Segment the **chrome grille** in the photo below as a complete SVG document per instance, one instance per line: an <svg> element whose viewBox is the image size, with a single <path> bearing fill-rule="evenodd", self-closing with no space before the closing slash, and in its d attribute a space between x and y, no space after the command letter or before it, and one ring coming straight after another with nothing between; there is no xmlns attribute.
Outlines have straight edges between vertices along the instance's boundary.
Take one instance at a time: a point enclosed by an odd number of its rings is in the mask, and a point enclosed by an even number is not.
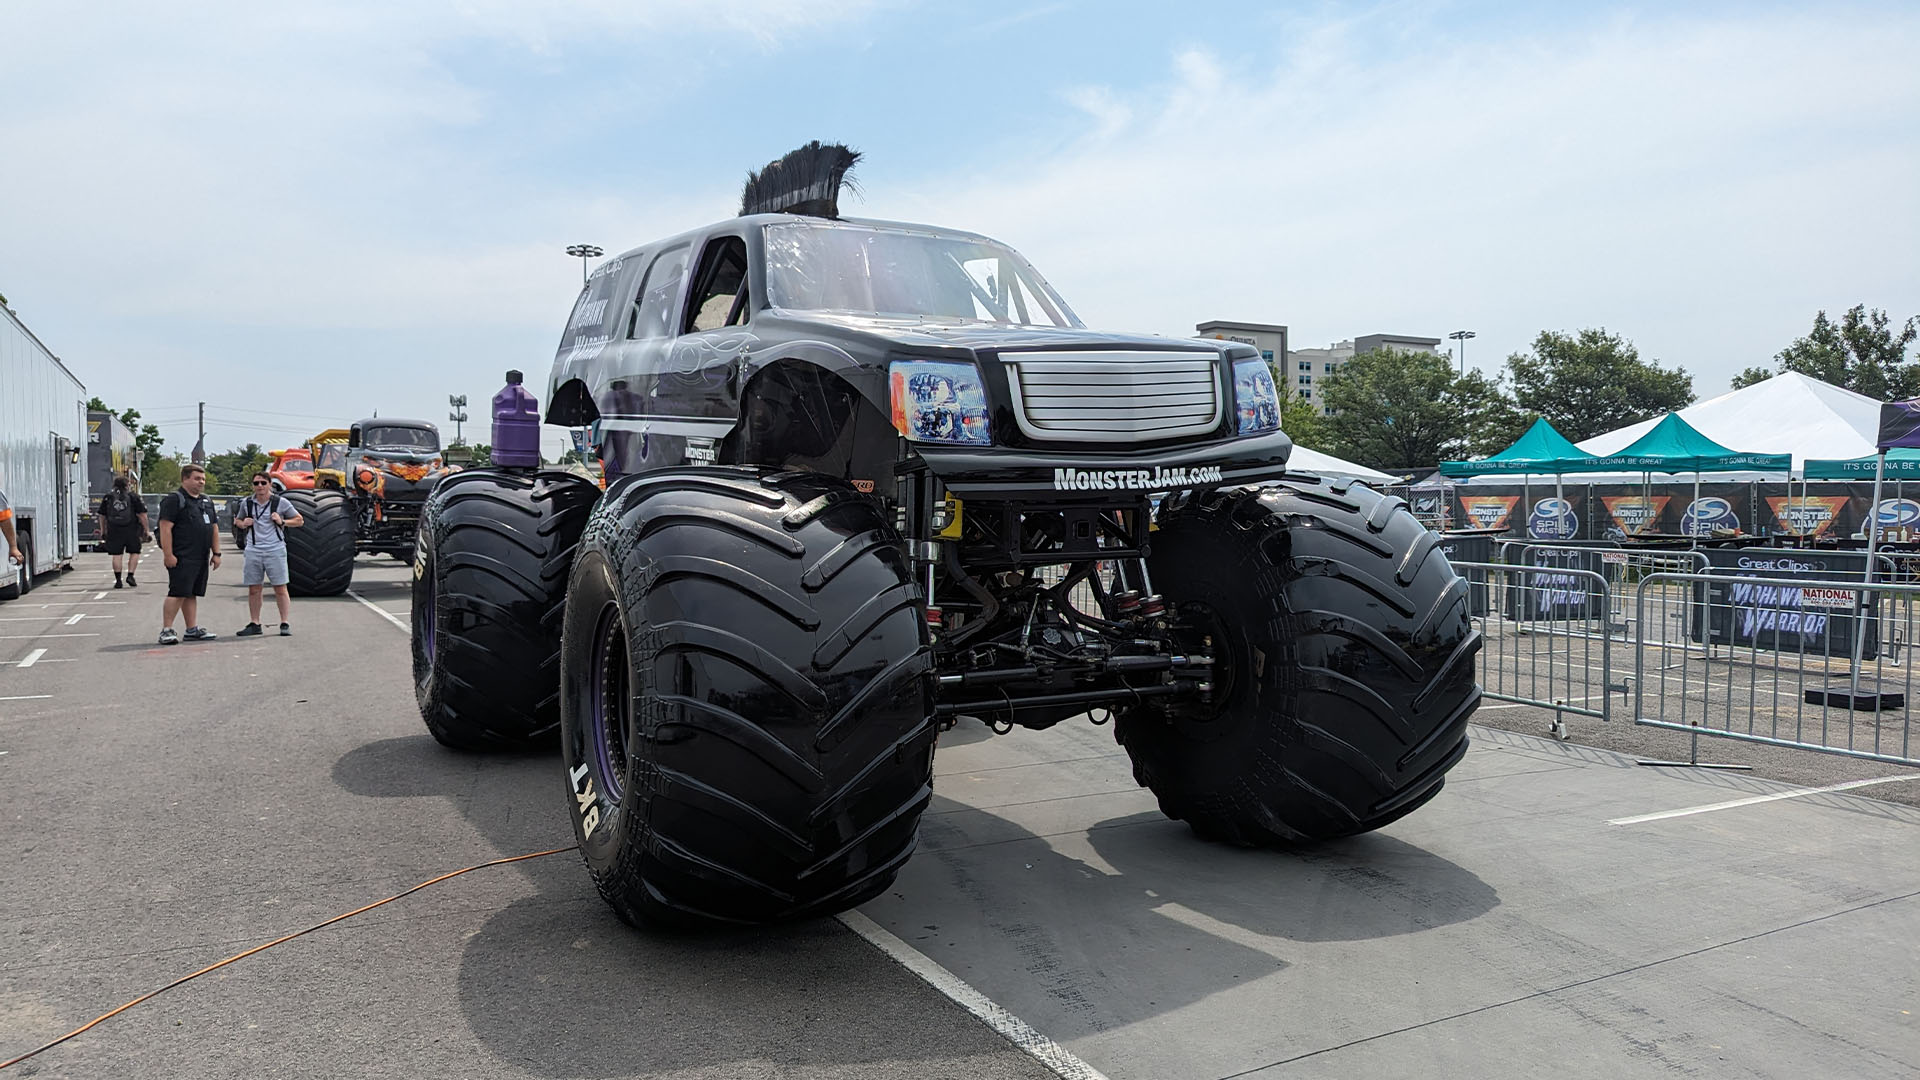
<svg viewBox="0 0 1920 1080"><path fill-rule="evenodd" d="M1204 434L1213 431L1221 421L1222 407L1218 361L1209 354L1098 351L1003 354L1016 416L1023 432L1035 439L1101 442L1127 442Z"/></svg>

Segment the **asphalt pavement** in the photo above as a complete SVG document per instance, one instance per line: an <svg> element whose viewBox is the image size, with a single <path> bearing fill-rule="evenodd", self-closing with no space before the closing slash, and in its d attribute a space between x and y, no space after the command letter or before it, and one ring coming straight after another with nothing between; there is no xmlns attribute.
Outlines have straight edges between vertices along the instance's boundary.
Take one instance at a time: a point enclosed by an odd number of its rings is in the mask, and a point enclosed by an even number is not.
<svg viewBox="0 0 1920 1080"><path fill-rule="evenodd" d="M1885 796L1912 798L1920 779L1821 793L1759 775L1649 770L1610 750L1485 727L1437 800L1380 833L1293 852L1247 852L1203 843L1160 815L1105 729L1082 722L998 738L970 721L943 736L921 848L894 889L853 919L695 938L635 932L609 914L571 851L472 872L253 956L130 1009L4 1077L1055 1077L1168 1078L1454 1075L1908 1077L1920 1073L1920 810ZM217 642L156 646L161 588L113 591L104 556L83 556L73 571L0 608L0 933L0 1062L210 963L462 867L571 844L557 755L456 755L427 737L413 707L406 632L408 569L388 559L361 559L352 596L295 602L293 638L232 639L246 617L237 561L217 573L202 614ZM948 995L1059 1048L1051 1068ZM890 936L932 982L870 943Z"/></svg>

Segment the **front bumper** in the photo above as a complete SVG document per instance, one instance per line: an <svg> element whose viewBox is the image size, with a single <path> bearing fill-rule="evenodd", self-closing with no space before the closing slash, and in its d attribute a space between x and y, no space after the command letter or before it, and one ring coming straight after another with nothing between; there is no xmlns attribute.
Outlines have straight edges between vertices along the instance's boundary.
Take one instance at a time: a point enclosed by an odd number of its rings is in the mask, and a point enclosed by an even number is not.
<svg viewBox="0 0 1920 1080"><path fill-rule="evenodd" d="M949 491L965 501L1048 502L1099 500L1111 502L1114 496L1159 494L1195 488L1249 484L1278 477L1285 472L1293 444L1285 432L1277 432L1155 449L1123 450L1048 450L1000 447L974 448L915 443L914 450Z"/></svg>

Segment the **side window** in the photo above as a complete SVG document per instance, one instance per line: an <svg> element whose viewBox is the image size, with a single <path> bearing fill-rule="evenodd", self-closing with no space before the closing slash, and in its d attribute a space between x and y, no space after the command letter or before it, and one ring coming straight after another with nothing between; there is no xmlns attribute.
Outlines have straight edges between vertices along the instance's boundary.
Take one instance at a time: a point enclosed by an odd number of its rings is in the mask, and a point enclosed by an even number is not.
<svg viewBox="0 0 1920 1080"><path fill-rule="evenodd" d="M661 252L650 265L637 292L629 322L628 338L639 339L667 337L673 333L673 315L689 252L689 245L682 244Z"/></svg>
<svg viewBox="0 0 1920 1080"><path fill-rule="evenodd" d="M716 237L707 244L695 276L683 331L688 333L744 324L748 319L747 260L744 240L734 236Z"/></svg>

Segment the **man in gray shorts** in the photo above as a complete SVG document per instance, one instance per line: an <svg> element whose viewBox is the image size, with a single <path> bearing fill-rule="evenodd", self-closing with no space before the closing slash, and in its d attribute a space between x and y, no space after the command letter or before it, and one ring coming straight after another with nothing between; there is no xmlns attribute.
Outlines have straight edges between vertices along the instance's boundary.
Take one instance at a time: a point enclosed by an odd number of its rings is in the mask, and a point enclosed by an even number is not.
<svg viewBox="0 0 1920 1080"><path fill-rule="evenodd" d="M259 636L264 632L259 622L265 585L273 586L280 622L280 636L290 636L290 600L285 529L303 526L304 521L290 501L272 491L270 478L262 471L252 476L252 496L242 501L235 511L234 527L246 536L243 558L243 583L248 587L249 625L237 632L236 637Z"/></svg>

